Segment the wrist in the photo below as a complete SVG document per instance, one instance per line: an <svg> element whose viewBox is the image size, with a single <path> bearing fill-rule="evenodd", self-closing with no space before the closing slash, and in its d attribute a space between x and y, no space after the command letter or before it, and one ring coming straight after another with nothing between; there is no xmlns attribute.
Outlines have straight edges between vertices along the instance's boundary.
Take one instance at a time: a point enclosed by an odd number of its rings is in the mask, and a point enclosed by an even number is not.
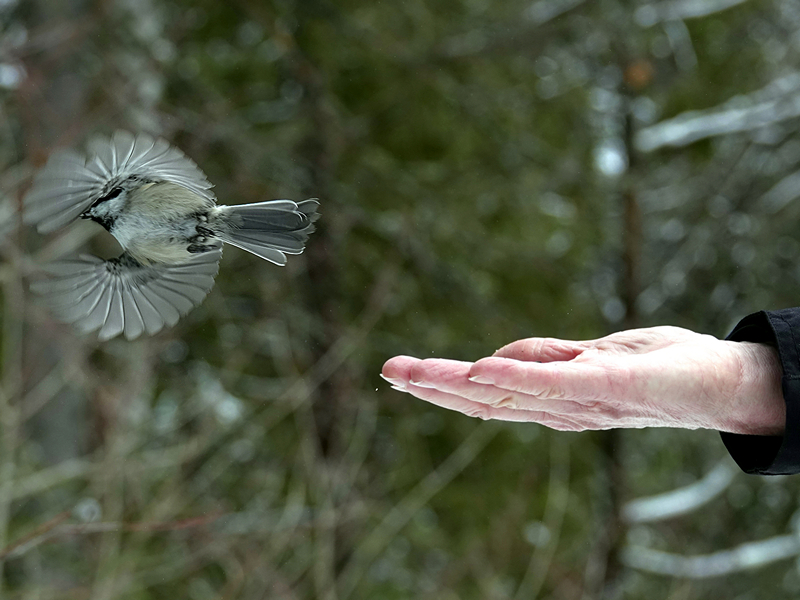
<svg viewBox="0 0 800 600"><path fill-rule="evenodd" d="M732 413L719 430L748 435L767 435L782 436L785 428L785 403L781 387L782 369L777 350L769 345L747 342L723 342L733 345L732 350L737 358L739 375L739 379L732 398Z"/></svg>

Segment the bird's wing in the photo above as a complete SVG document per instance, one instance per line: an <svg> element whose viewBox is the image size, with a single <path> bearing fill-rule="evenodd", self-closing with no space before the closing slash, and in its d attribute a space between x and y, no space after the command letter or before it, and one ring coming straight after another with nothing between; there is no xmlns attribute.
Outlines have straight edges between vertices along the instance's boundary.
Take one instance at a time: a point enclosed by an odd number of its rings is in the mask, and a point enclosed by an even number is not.
<svg viewBox="0 0 800 600"><path fill-rule="evenodd" d="M124 131L117 131L111 138L97 137L90 142L88 156L70 149L56 151L35 178L33 185L24 200L24 221L29 224L36 224L39 232L49 232L65 225L78 217L96 201L108 193L123 181L133 176L154 181L168 181L181 185L213 203L215 197L211 191L212 185L198 166L179 149L169 145L165 140L145 134L133 135Z"/></svg>
<svg viewBox="0 0 800 600"><path fill-rule="evenodd" d="M51 276L33 283L31 289L45 298L60 320L73 324L84 333L98 330L99 339L106 340L123 333L128 340L133 339L145 333L152 335L164 328L173 326L180 318L203 300L213 286L222 252L221 248L208 252L202 253L183 263L166 265L144 266L126 253L115 259L106 261L96 257L83 255L79 258L52 263L47 270Z"/></svg>

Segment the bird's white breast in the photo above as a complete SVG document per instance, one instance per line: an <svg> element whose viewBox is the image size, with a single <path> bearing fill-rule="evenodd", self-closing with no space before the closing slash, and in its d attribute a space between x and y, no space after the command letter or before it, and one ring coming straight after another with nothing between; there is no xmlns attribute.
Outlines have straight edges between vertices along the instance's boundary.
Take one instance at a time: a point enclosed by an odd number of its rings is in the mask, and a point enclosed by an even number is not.
<svg viewBox="0 0 800 600"><path fill-rule="evenodd" d="M129 194L128 202L123 213L119 215L111 232L125 249L141 262L176 263L185 261L193 255L187 251L188 239L196 234L197 214L213 207L208 200L179 185L165 182L144 185Z"/></svg>

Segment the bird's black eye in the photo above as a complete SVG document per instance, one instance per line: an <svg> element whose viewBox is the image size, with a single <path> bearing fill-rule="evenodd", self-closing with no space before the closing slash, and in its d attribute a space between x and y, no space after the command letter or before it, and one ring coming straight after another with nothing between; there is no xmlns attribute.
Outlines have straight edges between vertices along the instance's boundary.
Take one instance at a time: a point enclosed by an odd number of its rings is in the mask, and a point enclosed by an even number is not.
<svg viewBox="0 0 800 600"><path fill-rule="evenodd" d="M120 187L115 187L106 195L99 198L98 202L101 202L113 199L117 197L122 193L123 189Z"/></svg>

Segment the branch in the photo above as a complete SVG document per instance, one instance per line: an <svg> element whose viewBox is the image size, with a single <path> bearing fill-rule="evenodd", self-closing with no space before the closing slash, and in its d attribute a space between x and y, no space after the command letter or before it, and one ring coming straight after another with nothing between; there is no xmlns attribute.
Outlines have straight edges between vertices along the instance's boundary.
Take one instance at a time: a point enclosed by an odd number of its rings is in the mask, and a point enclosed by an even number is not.
<svg viewBox="0 0 800 600"><path fill-rule="evenodd" d="M667 22L702 17L729 9L742 3L747 0L674 0L670 1L648 4L639 7L633 15L638 25L645 27L649 27L659 22Z"/></svg>
<svg viewBox="0 0 800 600"><path fill-rule="evenodd" d="M627 503L623 510L623 519L630 523L642 523L663 520L691 512L701 507L716 497L728 487L736 474L727 459L722 461L701 479L687 486L654 496L634 500Z"/></svg>
<svg viewBox="0 0 800 600"><path fill-rule="evenodd" d="M732 549L704 555L687 556L635 546L629 546L623 549L621 560L626 566L653 573L692 579L712 578L759 567L800 554L800 538L796 535L783 535L760 541L746 543Z"/></svg>
<svg viewBox="0 0 800 600"><path fill-rule="evenodd" d="M5 560L6 558L18 556L25 553L29 549L37 545L46 538L51 531L58 526L71 515L71 511L64 511L56 516L35 528L33 531L14 542L8 545L0 551L0 560Z"/></svg>
<svg viewBox="0 0 800 600"><path fill-rule="evenodd" d="M800 89L800 73L794 73L778 79L761 89L747 96L737 96L721 106L701 111L689 111L641 130L636 134L636 147L643 152L650 152L665 146L681 147L702 139L732 133L754 130L800 116L800 97L797 93Z"/></svg>
<svg viewBox="0 0 800 600"><path fill-rule="evenodd" d="M106 522L75 524L61 524L72 515L72 511L65 511L37 527L31 532L0 550L0 560L17 557L22 555L51 538L60 535L79 535L95 533L120 532L160 532L175 531L205 526L210 524L220 519L225 513L217 512L200 517L193 517L181 520L166 522L140 522L136 523L114 522Z"/></svg>

